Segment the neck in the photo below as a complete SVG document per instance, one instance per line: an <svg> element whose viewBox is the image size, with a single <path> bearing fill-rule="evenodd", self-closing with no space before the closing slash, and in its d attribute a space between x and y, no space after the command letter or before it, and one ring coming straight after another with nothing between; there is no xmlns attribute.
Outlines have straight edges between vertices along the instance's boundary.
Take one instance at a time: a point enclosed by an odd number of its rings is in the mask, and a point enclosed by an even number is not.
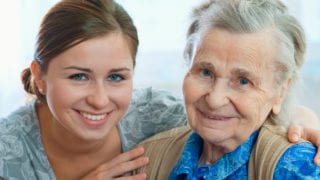
<svg viewBox="0 0 320 180"><path fill-rule="evenodd" d="M211 145L208 143L204 142L203 147L202 153L199 160L199 165L207 164L211 164L212 165L218 161L226 152L224 148L216 146Z"/></svg>
<svg viewBox="0 0 320 180"><path fill-rule="evenodd" d="M199 160L199 165L206 164L213 164L215 163L225 154L235 150L236 148L244 142L244 140L240 138L229 138L231 139L220 142L211 143L207 142L204 139L203 144L202 153Z"/></svg>

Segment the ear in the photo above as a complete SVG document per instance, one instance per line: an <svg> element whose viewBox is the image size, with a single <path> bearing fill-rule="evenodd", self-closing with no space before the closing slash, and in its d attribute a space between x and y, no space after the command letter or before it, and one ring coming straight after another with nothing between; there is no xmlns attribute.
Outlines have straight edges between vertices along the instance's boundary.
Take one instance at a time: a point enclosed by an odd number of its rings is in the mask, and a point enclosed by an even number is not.
<svg viewBox="0 0 320 180"><path fill-rule="evenodd" d="M30 69L36 85L40 93L44 95L46 94L46 84L43 72L41 70L40 64L36 61L35 60L31 62Z"/></svg>
<svg viewBox="0 0 320 180"><path fill-rule="evenodd" d="M290 78L284 82L280 88L280 91L277 98L276 99L275 103L272 108L272 112L275 114L279 114L280 113L282 104L285 98L289 87L290 87L292 79Z"/></svg>

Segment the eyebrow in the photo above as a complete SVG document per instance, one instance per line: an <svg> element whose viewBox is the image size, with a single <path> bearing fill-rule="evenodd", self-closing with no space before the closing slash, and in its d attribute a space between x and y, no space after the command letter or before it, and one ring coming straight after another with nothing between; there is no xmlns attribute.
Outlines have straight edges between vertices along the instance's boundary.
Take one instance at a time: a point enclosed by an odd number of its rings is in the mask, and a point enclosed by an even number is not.
<svg viewBox="0 0 320 180"><path fill-rule="evenodd" d="M245 77L249 78L253 81L260 82L259 79L260 79L259 77L255 75L251 72L243 68L234 68L233 70L232 68L231 75L239 77ZM212 63L208 62L198 62L193 65L196 67L198 67L212 69L213 71L217 69L216 68Z"/></svg>
<svg viewBox="0 0 320 180"><path fill-rule="evenodd" d="M66 67L63 69L67 70L71 69L76 70L87 72L89 73L93 71L88 68L86 68L75 66L68 66L70 67ZM111 71L109 72L114 73L122 71L131 71L131 69L126 67L121 67L123 68L119 68L111 69Z"/></svg>
<svg viewBox="0 0 320 180"><path fill-rule="evenodd" d="M66 70L71 70L69 69L74 70L78 70L86 72L90 72L92 71L88 68L84 68L76 66L70 66L63 68Z"/></svg>
<svg viewBox="0 0 320 180"><path fill-rule="evenodd" d="M116 68L111 70L110 72L114 73L124 71L133 71L129 68L124 67L122 68Z"/></svg>
<svg viewBox="0 0 320 180"><path fill-rule="evenodd" d="M231 73L233 75L245 77L250 77L251 75L251 73L247 70L239 68L236 68L232 70Z"/></svg>
<svg viewBox="0 0 320 180"><path fill-rule="evenodd" d="M215 70L215 66L211 63L207 62L198 62L194 64L196 67L206 68L210 69Z"/></svg>

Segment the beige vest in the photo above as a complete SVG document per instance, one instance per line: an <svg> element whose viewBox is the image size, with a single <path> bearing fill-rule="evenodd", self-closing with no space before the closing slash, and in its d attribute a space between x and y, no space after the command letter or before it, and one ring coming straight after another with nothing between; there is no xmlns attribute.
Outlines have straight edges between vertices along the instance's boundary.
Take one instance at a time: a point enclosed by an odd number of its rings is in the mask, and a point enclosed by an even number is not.
<svg viewBox="0 0 320 180"><path fill-rule="evenodd" d="M179 159L184 146L192 131L189 127L185 126L167 131L156 135L140 143L139 146L142 146L146 148L145 156L149 157L150 161L148 165L135 171L134 174L142 172L146 172L149 180L162 180L167 179L171 171ZM287 141L287 137L284 129L280 127L265 124L261 129L256 143L251 154L249 165L249 180L269 180L273 179L273 175L276 164L281 156L292 144Z"/></svg>

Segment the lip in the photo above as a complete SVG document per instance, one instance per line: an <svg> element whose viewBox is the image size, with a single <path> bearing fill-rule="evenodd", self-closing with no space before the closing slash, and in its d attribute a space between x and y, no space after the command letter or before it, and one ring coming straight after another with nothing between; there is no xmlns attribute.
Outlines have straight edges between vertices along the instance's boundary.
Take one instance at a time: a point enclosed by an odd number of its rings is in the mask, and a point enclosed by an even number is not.
<svg viewBox="0 0 320 180"><path fill-rule="evenodd" d="M203 117L206 119L214 121L227 121L232 119L236 117L233 116L215 113L210 113L203 111L199 109L197 109L198 113Z"/></svg>
<svg viewBox="0 0 320 180"><path fill-rule="evenodd" d="M107 116L107 113L98 113L96 114L92 113L80 112L81 115L90 120L97 121L99 121L103 119Z"/></svg>
<svg viewBox="0 0 320 180"><path fill-rule="evenodd" d="M108 122L113 111L102 113L95 113L83 111L78 111L79 116L82 121L87 127L94 128L100 128L98 127L102 126Z"/></svg>

